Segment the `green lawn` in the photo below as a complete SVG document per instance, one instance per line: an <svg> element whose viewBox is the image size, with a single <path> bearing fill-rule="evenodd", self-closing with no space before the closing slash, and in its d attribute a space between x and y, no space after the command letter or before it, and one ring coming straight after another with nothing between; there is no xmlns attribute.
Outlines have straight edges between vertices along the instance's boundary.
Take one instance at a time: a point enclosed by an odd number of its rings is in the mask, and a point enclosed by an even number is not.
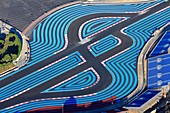
<svg viewBox="0 0 170 113"><path fill-rule="evenodd" d="M4 40L0 40L0 43L3 44L4 44Z"/></svg>

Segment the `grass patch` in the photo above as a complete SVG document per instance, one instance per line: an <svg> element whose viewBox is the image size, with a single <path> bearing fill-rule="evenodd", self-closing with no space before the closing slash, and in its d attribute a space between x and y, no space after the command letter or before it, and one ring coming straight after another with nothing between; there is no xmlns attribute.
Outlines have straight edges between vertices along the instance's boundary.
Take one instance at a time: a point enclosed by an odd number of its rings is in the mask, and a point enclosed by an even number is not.
<svg viewBox="0 0 170 113"><path fill-rule="evenodd" d="M0 40L0 44L4 44L4 40Z"/></svg>
<svg viewBox="0 0 170 113"><path fill-rule="evenodd" d="M17 59L19 56L21 52L22 48L21 40L20 39L17 35L13 33L9 33L5 38L4 40L0 40L0 73L1 73L15 66L13 63L13 61Z"/></svg>
<svg viewBox="0 0 170 113"><path fill-rule="evenodd" d="M0 64L0 73L4 72L5 71L13 68L14 67L16 66L14 64L9 62L10 63L4 64L6 65Z"/></svg>

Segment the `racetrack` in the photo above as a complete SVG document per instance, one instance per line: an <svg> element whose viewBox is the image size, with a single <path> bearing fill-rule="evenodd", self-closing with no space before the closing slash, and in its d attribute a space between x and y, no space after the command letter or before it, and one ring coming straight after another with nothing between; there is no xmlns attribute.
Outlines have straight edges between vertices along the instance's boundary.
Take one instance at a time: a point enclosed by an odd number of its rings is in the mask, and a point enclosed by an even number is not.
<svg viewBox="0 0 170 113"><path fill-rule="evenodd" d="M138 56L142 48L153 32L155 28L159 28L167 22L169 18L170 11L168 7L169 3L156 2L151 4L121 5L116 6L108 5L109 6L102 5L86 6L79 4L74 5L63 8L55 12L36 25L33 31L30 44L31 48L31 59L27 66L8 75L3 78L0 85L2 93L0 111L6 113L11 112L32 110L36 108L40 108L54 106L62 107L63 105L76 104L74 108L69 108L76 111L80 110L77 106L81 106L81 110L88 110L94 113L97 112L93 109L107 106L118 107L117 105L122 106L128 102L127 96L131 94L137 87L138 82L137 63ZM149 11L140 15L141 11L146 9ZM68 101L70 99L74 99L73 103ZM152 8L156 3L158 5ZM120 31L124 28L123 32Z"/></svg>

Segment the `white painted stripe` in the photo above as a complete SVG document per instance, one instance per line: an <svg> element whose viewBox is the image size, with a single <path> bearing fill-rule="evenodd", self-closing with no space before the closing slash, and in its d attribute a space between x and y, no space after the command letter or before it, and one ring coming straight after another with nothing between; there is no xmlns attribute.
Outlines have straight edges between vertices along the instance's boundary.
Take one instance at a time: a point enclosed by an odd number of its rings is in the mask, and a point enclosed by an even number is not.
<svg viewBox="0 0 170 113"><path fill-rule="evenodd" d="M106 66L105 63L107 61L123 53L129 50L131 48L126 48L126 49L110 57L101 62L102 64L102 65Z"/></svg>
<svg viewBox="0 0 170 113"><path fill-rule="evenodd" d="M93 94L82 95L78 96L74 96L74 97L79 98L85 97L92 96L96 95L98 93L91 93Z"/></svg>
<svg viewBox="0 0 170 113"><path fill-rule="evenodd" d="M5 108L6 109L8 110L9 109L19 106L29 103L34 102L36 102L48 100L56 100L67 99L71 97L59 97L57 98L50 98L38 99L25 102L18 104ZM76 98L80 98L84 97L93 96L97 94L98 93L94 93L90 94L77 96L73 96Z"/></svg>
<svg viewBox="0 0 170 113"><path fill-rule="evenodd" d="M59 62L68 58L68 56L67 56L65 57L64 57L48 65L38 70L39 71L41 71L53 65L58 63Z"/></svg>
<svg viewBox="0 0 170 113"><path fill-rule="evenodd" d="M162 3L158 3L145 9L139 12L144 12Z"/></svg>
<svg viewBox="0 0 170 113"><path fill-rule="evenodd" d="M158 57L157 59L161 58L161 61L164 60L170 59L170 57L166 57L164 58ZM157 60L152 60L154 61L149 61L149 64L155 62L157 62ZM167 53L166 55L168 55ZM150 57L150 59L151 59L151 58Z"/></svg>
<svg viewBox="0 0 170 113"><path fill-rule="evenodd" d="M93 51L91 48L92 46L100 42L98 41L95 42L91 44L87 46L89 47L87 47L89 51ZM115 38L118 40L118 44L115 45L118 46L122 43L122 40L114 36L114 38Z"/></svg>
<svg viewBox="0 0 170 113"><path fill-rule="evenodd" d="M127 35L124 31L126 28L127 30L127 27L123 27L125 28L121 29L121 33Z"/></svg>
<svg viewBox="0 0 170 113"><path fill-rule="evenodd" d="M65 50L68 46L68 37L66 33L65 36L65 43L64 47L60 50L54 53L55 54L57 54Z"/></svg>
<svg viewBox="0 0 170 113"><path fill-rule="evenodd" d="M158 81L152 84L147 85L149 86L156 85L159 83L157 83ZM162 81L162 84L168 82L170 82L170 80L165 80L167 81ZM159 86L159 85L158 84L158 86ZM161 85L160 84L160 86L161 86Z"/></svg>
<svg viewBox="0 0 170 113"><path fill-rule="evenodd" d="M114 24L103 29L85 38L88 38L86 39L90 38L95 35L100 33L101 32L102 32L118 24L126 20L126 18ZM123 18L123 17L122 16L122 18Z"/></svg>
<svg viewBox="0 0 170 113"><path fill-rule="evenodd" d="M124 17L100 17L98 18L92 19L87 21L80 26L78 33L80 35L78 35L80 40L82 41L83 39L81 34L84 26L88 23L95 20L106 18L123 18L123 20L119 21L114 24L103 29L87 37L86 38L86 39L90 38L95 35L110 28L126 20L128 18Z"/></svg>
<svg viewBox="0 0 170 113"><path fill-rule="evenodd" d="M156 67L150 68L147 70L152 70L157 69L158 66L161 66L161 69L164 67L170 66L170 64L166 64L164 65L157 65Z"/></svg>
<svg viewBox="0 0 170 113"><path fill-rule="evenodd" d="M82 72L88 72L86 71L92 70L95 74L97 78L96 82L90 86L89 86L81 89L83 90L94 86L100 81L100 77L98 73L91 67L87 69ZM63 84L72 79L73 79L78 76L77 74L73 76L55 85L50 88L51 89L53 89L61 85L62 84Z"/></svg>
<svg viewBox="0 0 170 113"><path fill-rule="evenodd" d="M154 78L158 76L157 74L159 73L156 74L156 75L148 77L148 79ZM168 73L162 73L161 72L162 76L169 74L170 74L170 72L166 72Z"/></svg>
<svg viewBox="0 0 170 113"><path fill-rule="evenodd" d="M84 71L92 70L94 74L95 74L97 78L96 82L89 86L81 89L82 90L87 89L94 86L100 81L100 77L98 73L94 70L95 69L91 67L86 70Z"/></svg>
<svg viewBox="0 0 170 113"><path fill-rule="evenodd" d="M169 8L170 8L170 5L156 12L156 14L161 12ZM167 16L168 16L168 15L167 14Z"/></svg>
<svg viewBox="0 0 170 113"><path fill-rule="evenodd" d="M1 103L8 100L18 96L28 91L29 90L31 89L29 88L25 90L23 90L23 91L16 94L12 96L2 100L0 100L0 104Z"/></svg>
<svg viewBox="0 0 170 113"><path fill-rule="evenodd" d="M12 72L14 70L6 72L5 73L0 75L0 78L3 77L8 74Z"/></svg>

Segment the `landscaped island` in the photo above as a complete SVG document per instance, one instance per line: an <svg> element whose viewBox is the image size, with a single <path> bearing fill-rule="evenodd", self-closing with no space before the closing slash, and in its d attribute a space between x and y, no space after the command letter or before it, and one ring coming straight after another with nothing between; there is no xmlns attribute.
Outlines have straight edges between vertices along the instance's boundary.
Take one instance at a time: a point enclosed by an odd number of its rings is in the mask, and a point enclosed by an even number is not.
<svg viewBox="0 0 170 113"><path fill-rule="evenodd" d="M21 52L22 48L22 38L20 38L21 36L16 32L14 32L10 31L9 34L5 34L5 33L0 34L0 73L1 73L10 69L16 66L13 64L13 60L14 62L19 56Z"/></svg>

